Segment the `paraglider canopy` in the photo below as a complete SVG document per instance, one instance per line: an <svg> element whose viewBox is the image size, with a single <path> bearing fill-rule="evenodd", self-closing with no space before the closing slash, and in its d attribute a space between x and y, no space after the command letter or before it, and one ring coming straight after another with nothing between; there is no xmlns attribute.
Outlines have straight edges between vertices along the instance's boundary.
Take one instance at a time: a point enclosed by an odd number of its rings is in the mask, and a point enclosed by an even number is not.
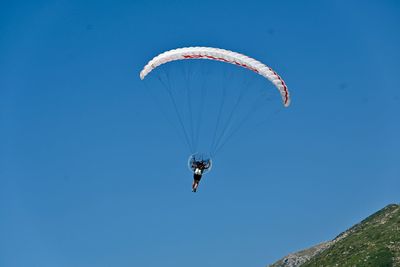
<svg viewBox="0 0 400 267"><path fill-rule="evenodd" d="M158 55L146 64L140 73L140 77L142 80L154 69L161 65L172 61L194 59L205 59L225 62L245 68L255 72L271 81L280 92L284 106L288 107L290 103L290 98L288 88L283 80L273 69L258 61L252 58L242 54L228 50L210 47L187 47L183 48L180 48L167 51Z"/></svg>
<svg viewBox="0 0 400 267"><path fill-rule="evenodd" d="M140 77L144 82L149 92L168 120L178 131L181 135L181 139L187 146L193 162L205 160L205 163L211 163L211 157L193 153L197 151L206 151L214 158L231 138L242 129L246 129L249 125L257 125L263 123L269 115L277 112L275 102L281 107L288 107L290 103L290 94L285 82L272 68L255 59L240 53L224 49L198 46L199 47L185 47L166 51L156 56L147 63L140 72ZM280 94L282 106L278 99L268 88L270 84L264 81L270 81ZM169 105L163 108L164 104ZM189 169L193 169L190 164Z"/></svg>

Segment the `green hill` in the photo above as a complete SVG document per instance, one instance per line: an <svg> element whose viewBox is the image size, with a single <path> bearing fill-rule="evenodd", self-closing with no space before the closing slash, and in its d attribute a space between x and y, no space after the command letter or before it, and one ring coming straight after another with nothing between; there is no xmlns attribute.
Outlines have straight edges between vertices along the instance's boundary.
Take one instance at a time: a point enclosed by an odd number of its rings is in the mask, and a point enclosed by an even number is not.
<svg viewBox="0 0 400 267"><path fill-rule="evenodd" d="M341 234L331 241L323 243L323 246L319 245L309 249L296 253L291 254L270 266L278 267L279 266L304 267L351 266L370 267L400 266L400 205L391 204L362 221Z"/></svg>

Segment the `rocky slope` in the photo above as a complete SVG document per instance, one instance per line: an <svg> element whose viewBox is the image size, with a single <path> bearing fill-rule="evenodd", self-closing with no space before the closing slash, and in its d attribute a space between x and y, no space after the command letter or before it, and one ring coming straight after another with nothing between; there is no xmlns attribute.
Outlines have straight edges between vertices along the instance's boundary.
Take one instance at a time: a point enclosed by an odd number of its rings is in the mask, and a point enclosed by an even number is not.
<svg viewBox="0 0 400 267"><path fill-rule="evenodd" d="M376 267L385 266L400 266L400 205L391 204L360 222L330 241L322 243L308 249L304 250L288 255L275 263L268 267L305 267L316 266L320 267L327 266L372 266Z"/></svg>

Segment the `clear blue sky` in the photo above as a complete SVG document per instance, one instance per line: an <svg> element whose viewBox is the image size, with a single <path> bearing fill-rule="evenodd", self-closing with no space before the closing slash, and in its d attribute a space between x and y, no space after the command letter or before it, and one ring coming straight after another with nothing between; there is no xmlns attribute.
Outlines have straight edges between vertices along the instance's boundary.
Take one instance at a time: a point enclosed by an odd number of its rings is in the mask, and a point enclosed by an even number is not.
<svg viewBox="0 0 400 267"><path fill-rule="evenodd" d="M400 4L396 1L331 1L218 1L156 1L2 1L0 10L0 266L10 267L167 266L173 267L194 266L264 266L289 253L329 239L388 203L400 203L400 91ZM294 98L291 107L277 114L271 122L251 131L250 135L239 134L218 156L213 169L203 180L198 194L190 193L191 176L186 166L187 150L172 126L159 113L138 76L143 65L156 54L165 50L191 45L215 46L246 53L273 67L285 78Z"/></svg>

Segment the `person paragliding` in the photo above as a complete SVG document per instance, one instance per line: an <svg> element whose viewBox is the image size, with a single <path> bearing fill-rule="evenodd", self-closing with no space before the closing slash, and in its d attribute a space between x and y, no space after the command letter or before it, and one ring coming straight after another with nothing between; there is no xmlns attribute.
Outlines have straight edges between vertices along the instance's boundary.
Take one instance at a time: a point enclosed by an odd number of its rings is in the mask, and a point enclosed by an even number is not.
<svg viewBox="0 0 400 267"><path fill-rule="evenodd" d="M210 160L201 160L199 161L193 161L191 167L191 168L193 171L193 177L192 192L196 192L200 181L204 172L210 168L211 164Z"/></svg>
<svg viewBox="0 0 400 267"><path fill-rule="evenodd" d="M164 52L156 56L147 63L140 72L140 79L144 80L149 74L162 65L175 61L204 60L217 61L237 66L252 71L270 81L276 88L279 92L284 107L288 107L291 101L289 91L283 79L273 69L259 61L246 55L229 50L211 47L192 46L174 49ZM196 80L189 82L190 75L191 71L185 71L184 83L177 82L173 83L170 82L168 72L163 79L160 75L158 78L170 99L185 140L190 152L197 151L197 147L203 108L204 94L199 99L199 114L194 116L192 108L192 100L191 95L198 87L189 85L197 84ZM218 109L220 113L216 117L216 125L215 130L209 151L204 154L197 153L189 156L188 167L193 173L193 178L192 191L196 192L203 175L207 172L211 170L212 163L210 155L215 156L224 144L247 119L253 110L256 110L255 105L236 127L232 120L235 110L239 110L239 102L244 99L242 90L238 95L238 98L232 109L231 115L227 116L227 121L219 126L221 116L225 101L225 89L223 89L222 100ZM179 87L180 84L185 84L183 88L187 87L186 90L173 90L174 86ZM209 76L202 78L199 87L203 90L204 85L203 81L207 80ZM181 95L182 92L186 92L186 97ZM178 100L187 99L186 103ZM187 121L191 125L184 125ZM217 134L218 128L221 131Z"/></svg>
<svg viewBox="0 0 400 267"><path fill-rule="evenodd" d="M211 158L207 154L201 153L197 153L190 156L188 161L188 165L189 169L193 172L192 192L196 192L199 185L199 183L203 175L207 172L211 170L212 164Z"/></svg>

